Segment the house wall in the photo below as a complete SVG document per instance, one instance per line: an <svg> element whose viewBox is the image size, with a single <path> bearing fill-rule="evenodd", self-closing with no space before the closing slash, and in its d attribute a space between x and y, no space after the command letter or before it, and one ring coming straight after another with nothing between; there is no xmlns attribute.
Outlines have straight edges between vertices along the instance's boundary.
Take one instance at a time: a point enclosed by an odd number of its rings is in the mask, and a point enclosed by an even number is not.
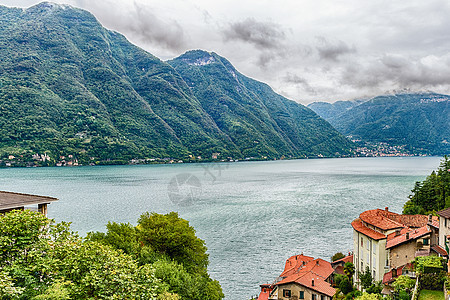
<svg viewBox="0 0 450 300"><path fill-rule="evenodd" d="M384 275L390 268L385 268L386 264L387 256L387 252L385 248L386 244L386 239L379 240L375 240L363 234L353 230L354 255L355 275L355 283L357 280L357 276L358 272L365 272L367 265L371 271L373 278L377 281L382 280Z"/></svg>
<svg viewBox="0 0 450 300"><path fill-rule="evenodd" d="M450 234L450 221L448 218L446 223L445 220L446 220L445 218L440 216L439 219L439 225L440 223L439 230L439 247L440 245L443 249L447 249L445 247L445 241L447 240L444 238Z"/></svg>
<svg viewBox="0 0 450 300"><path fill-rule="evenodd" d="M278 286L278 300L292 300L296 299L301 300L299 297L301 291L305 292L304 293L304 299L307 300L312 300L312 295L315 294L316 296L316 300L321 300L321 296L324 296L324 300L331 300L332 298L330 297L310 289L296 283L289 283L291 284L286 284ZM290 290L291 292L291 296L290 298L284 297L283 296L283 290Z"/></svg>

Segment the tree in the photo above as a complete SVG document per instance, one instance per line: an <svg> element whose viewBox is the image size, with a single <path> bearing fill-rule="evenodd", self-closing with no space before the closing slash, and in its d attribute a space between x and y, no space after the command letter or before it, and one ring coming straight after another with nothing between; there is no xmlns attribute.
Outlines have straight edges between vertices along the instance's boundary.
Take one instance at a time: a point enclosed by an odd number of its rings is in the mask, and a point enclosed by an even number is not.
<svg viewBox="0 0 450 300"><path fill-rule="evenodd" d="M69 224L65 223L54 224L53 220L48 219L38 212L24 211L12 211L0 217L0 225L1 235L0 252L3 258L0 262L0 299L32 299L36 300L49 299L153 299L167 291L167 287L156 277L154 268L150 265L139 266L135 260L130 256L109 246L90 241L84 241L77 235L70 231Z"/></svg>
<svg viewBox="0 0 450 300"><path fill-rule="evenodd" d="M427 214L450 207L450 159L445 155L437 171L433 171L423 182L416 182L414 187L411 192L412 193L409 197L410 200L405 203L403 211L404 214Z"/></svg>
<svg viewBox="0 0 450 300"><path fill-rule="evenodd" d="M372 284L373 280L370 269L367 265L365 272L358 272L358 276L360 280L361 284L361 285L364 289L365 290L369 289L369 288Z"/></svg>
<svg viewBox="0 0 450 300"><path fill-rule="evenodd" d="M349 262L348 262L344 264L344 268L343 269L344 273L347 277L349 280L349 281L353 283L353 276L355 273L355 268L353 263Z"/></svg>
<svg viewBox="0 0 450 300"><path fill-rule="evenodd" d="M333 262L343 258L346 256L343 253L339 252L335 253L331 258L332 263Z"/></svg>
<svg viewBox="0 0 450 300"><path fill-rule="evenodd" d="M379 294L373 294L367 293L363 293L362 295L356 298L356 300L381 300L384 298Z"/></svg>
<svg viewBox="0 0 450 300"><path fill-rule="evenodd" d="M139 241L148 246L157 253L166 255L171 259L183 265L189 273L206 273L209 261L205 242L195 235L195 229L189 225L189 222L179 217L177 212L172 212L165 215L146 212L139 218L137 228Z"/></svg>

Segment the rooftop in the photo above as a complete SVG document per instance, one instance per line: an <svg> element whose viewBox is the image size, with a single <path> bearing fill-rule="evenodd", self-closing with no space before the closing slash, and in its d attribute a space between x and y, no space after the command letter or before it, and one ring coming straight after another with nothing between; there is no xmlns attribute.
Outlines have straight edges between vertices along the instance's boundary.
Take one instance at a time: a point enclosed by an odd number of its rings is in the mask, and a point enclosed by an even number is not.
<svg viewBox="0 0 450 300"><path fill-rule="evenodd" d="M28 194L0 191L0 210L6 210L28 206L30 205L43 204L50 203L59 199L51 197L45 196L41 196Z"/></svg>
<svg viewBox="0 0 450 300"><path fill-rule="evenodd" d="M413 241L426 235L430 233L432 231L428 228L429 227L425 225L425 226L412 230L413 229L402 230L398 236L396 233L389 234L387 238L386 249L389 249L398 245L402 244L406 242Z"/></svg>
<svg viewBox="0 0 450 300"><path fill-rule="evenodd" d="M330 263L333 265L342 263L344 264L348 262L353 262L353 254L351 255L349 255L341 259L333 261L333 262Z"/></svg>
<svg viewBox="0 0 450 300"><path fill-rule="evenodd" d="M360 219L365 222L383 230L388 230L401 228L405 226L397 221L394 221L394 219L398 219L398 214L388 211L387 208L384 210L378 209L365 211L360 214Z"/></svg>
<svg viewBox="0 0 450 300"><path fill-rule="evenodd" d="M313 290L331 297L333 297L336 291L329 283L325 281L325 278L313 272L303 272L295 274L289 276L276 284L277 286L294 282Z"/></svg>
<svg viewBox="0 0 450 300"><path fill-rule="evenodd" d="M351 224L354 229L355 230L375 240L379 240L384 239L387 237L385 235L381 233L367 227L363 225L361 219L355 219Z"/></svg>
<svg viewBox="0 0 450 300"><path fill-rule="evenodd" d="M445 218L449 219L450 217L450 208L448 208L437 212L438 215Z"/></svg>

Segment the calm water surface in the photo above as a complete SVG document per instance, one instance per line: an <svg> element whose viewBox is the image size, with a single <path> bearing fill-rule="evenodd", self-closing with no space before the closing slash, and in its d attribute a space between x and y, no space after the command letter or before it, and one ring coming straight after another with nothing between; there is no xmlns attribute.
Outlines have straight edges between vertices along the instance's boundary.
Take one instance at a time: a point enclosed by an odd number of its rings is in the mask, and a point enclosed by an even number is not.
<svg viewBox="0 0 450 300"><path fill-rule="evenodd" d="M388 207L391 211L400 212L415 181L422 180L439 165L440 158L436 157L410 158L381 158L327 159L261 162L244 162L225 164L188 164L132 166L105 166L69 168L26 168L0 169L0 190L12 191L53 196L61 199L49 206L49 216L59 221L71 221L73 229L83 235L89 231L104 231L107 221L136 223L139 216L146 211L161 213L176 211L196 228L198 236L206 241L210 258L209 270L212 277L220 281L227 299L246 300L258 293L259 284L270 282L280 274L288 257L302 252L306 255L328 259L337 251L350 251L352 246L352 232L350 222L364 210Z"/></svg>

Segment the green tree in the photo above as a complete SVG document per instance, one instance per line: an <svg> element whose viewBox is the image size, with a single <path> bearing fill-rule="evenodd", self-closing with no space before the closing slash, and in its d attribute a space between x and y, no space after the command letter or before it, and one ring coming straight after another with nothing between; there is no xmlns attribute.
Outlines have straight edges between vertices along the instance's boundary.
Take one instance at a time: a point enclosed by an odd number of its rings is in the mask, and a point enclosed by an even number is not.
<svg viewBox="0 0 450 300"><path fill-rule="evenodd" d="M333 262L343 258L346 256L343 253L339 252L335 253L331 258L332 263Z"/></svg>
<svg viewBox="0 0 450 300"><path fill-rule="evenodd" d="M168 288L155 277L155 269L150 265L139 266L135 260L130 256L109 246L90 241L84 241L71 231L67 223L56 224L39 213L26 210L24 211L12 211L0 217L0 227L2 231L0 247L0 253L6 258L0 261L0 299L133 299L156 299L157 295L165 292Z"/></svg>
<svg viewBox="0 0 450 300"><path fill-rule="evenodd" d="M405 204L403 210L403 214L426 214L431 213L450 207L450 160L446 155L441 162L437 171L433 171L423 182L416 182L414 187L411 192L409 199Z"/></svg>
<svg viewBox="0 0 450 300"><path fill-rule="evenodd" d="M366 290L372 285L373 281L373 280L370 269L367 265L365 272L358 272L358 276L360 280L362 288L363 287L365 291Z"/></svg>
<svg viewBox="0 0 450 300"><path fill-rule="evenodd" d="M137 227L139 241L148 246L157 253L166 255L171 259L183 265L189 273L206 273L208 264L208 255L206 252L205 242L195 235L195 229L189 225L189 222L179 217L175 211L164 215L146 212L139 218Z"/></svg>
<svg viewBox="0 0 450 300"><path fill-rule="evenodd" d="M353 282L353 276L355 273L355 269L354 264L350 262L346 262L343 269L344 273L347 277L352 284Z"/></svg>

